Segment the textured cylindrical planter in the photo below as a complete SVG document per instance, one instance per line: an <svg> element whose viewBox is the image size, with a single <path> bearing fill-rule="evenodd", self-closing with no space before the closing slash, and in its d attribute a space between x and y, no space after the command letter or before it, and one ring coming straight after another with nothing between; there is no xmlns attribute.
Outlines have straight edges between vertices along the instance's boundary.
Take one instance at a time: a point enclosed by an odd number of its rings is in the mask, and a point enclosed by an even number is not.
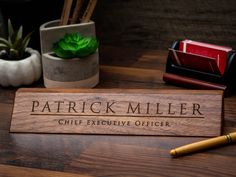
<svg viewBox="0 0 236 177"><path fill-rule="evenodd" d="M34 50L30 48L26 48L26 53L27 51L30 55L29 57L19 60L16 61L0 59L0 85L3 86L11 86L18 87L22 85L29 85L38 80L41 76L42 71L41 62L41 56L37 50Z"/></svg>
<svg viewBox="0 0 236 177"><path fill-rule="evenodd" d="M72 25L58 26L59 20L54 21L48 22L44 24L40 27L40 37L43 68L44 83L45 87L50 88L91 88L97 85L99 81L99 56L97 51L93 54L89 56L84 58L64 59L54 56L52 50L54 43L58 41L59 39L63 38L66 33L79 33L84 36L96 37L95 28L95 24L91 21L87 23L75 24Z"/></svg>
<svg viewBox="0 0 236 177"><path fill-rule="evenodd" d="M98 52L95 53L85 58L63 59L54 56L50 54L43 54L43 63L44 79L44 83L45 87L50 88L91 88L97 85L99 80L99 69L98 56Z"/></svg>

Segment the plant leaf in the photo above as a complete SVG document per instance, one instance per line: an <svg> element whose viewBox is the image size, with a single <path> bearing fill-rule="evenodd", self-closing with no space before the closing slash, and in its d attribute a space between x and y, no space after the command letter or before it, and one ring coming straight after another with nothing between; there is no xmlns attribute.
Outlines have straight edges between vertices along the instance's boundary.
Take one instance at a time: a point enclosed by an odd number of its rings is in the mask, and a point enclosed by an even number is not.
<svg viewBox="0 0 236 177"><path fill-rule="evenodd" d="M23 27L21 25L20 27L11 37L11 39L12 45L16 45L13 43L15 43L20 39L22 38Z"/></svg>
<svg viewBox="0 0 236 177"><path fill-rule="evenodd" d="M12 43L11 38L13 35L14 34L14 30L10 19L8 19L8 40L11 45Z"/></svg>
<svg viewBox="0 0 236 177"><path fill-rule="evenodd" d="M6 50L10 48L6 45L2 43L0 43L0 50Z"/></svg>
<svg viewBox="0 0 236 177"><path fill-rule="evenodd" d="M23 29L21 25L20 28L12 35L11 40L13 44L15 41L17 41L22 38L22 33Z"/></svg>
<svg viewBox="0 0 236 177"><path fill-rule="evenodd" d="M12 46L11 48L16 49L14 50L19 50L20 49L22 45L23 39L18 39L20 40L16 40Z"/></svg>
<svg viewBox="0 0 236 177"><path fill-rule="evenodd" d="M21 37L19 40L17 40L14 46L14 49L18 50L18 54L20 58L22 58L24 54L26 47L27 47L30 40L31 36L33 32L29 33L28 33L23 40Z"/></svg>
<svg viewBox="0 0 236 177"><path fill-rule="evenodd" d="M0 38L0 44L4 44L9 47L10 47L10 46L9 42L5 39L4 38Z"/></svg>
<svg viewBox="0 0 236 177"><path fill-rule="evenodd" d="M84 37L77 33L73 33L69 34L65 34L63 38L58 41L54 44L53 50L57 56L61 57L62 58L73 58L77 57L81 58L86 57L94 53L97 49L99 44L96 38L90 37Z"/></svg>
<svg viewBox="0 0 236 177"><path fill-rule="evenodd" d="M9 58L12 59L20 59L19 53L18 50L12 49L11 47L9 54Z"/></svg>
<svg viewBox="0 0 236 177"><path fill-rule="evenodd" d="M15 60L22 59L22 58L25 52L25 50L29 43L32 33L32 32L28 34L23 38L23 26L20 26L16 31L14 30L10 19L8 19L8 40L4 39L5 38L0 38L0 50L4 48L9 59L17 59Z"/></svg>
<svg viewBox="0 0 236 177"><path fill-rule="evenodd" d="M29 33L25 36L25 37L22 42L22 49L25 50L25 49L28 45L30 41L33 31Z"/></svg>

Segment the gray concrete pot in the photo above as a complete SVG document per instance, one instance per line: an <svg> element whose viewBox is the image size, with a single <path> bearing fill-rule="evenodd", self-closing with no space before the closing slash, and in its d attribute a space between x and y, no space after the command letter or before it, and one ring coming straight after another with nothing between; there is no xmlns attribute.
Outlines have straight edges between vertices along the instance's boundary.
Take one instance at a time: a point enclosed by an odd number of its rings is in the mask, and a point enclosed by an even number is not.
<svg viewBox="0 0 236 177"><path fill-rule="evenodd" d="M99 81L99 58L98 51L93 54L89 56L84 58L64 59L59 58L54 56L52 52L53 44L61 38L67 33L73 33L78 32L82 35L87 36L91 36L95 37L96 33L95 32L95 26L94 22L90 22L86 23L69 25L63 26L58 26L59 20L48 22L40 26L40 37L43 69L44 83L45 87L50 88L91 88L97 85Z"/></svg>

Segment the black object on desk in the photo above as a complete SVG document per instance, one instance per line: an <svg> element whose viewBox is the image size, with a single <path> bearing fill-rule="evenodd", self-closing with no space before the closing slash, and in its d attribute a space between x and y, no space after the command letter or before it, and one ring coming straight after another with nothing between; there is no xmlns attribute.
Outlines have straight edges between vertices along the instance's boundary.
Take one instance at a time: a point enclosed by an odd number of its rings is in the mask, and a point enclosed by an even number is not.
<svg viewBox="0 0 236 177"><path fill-rule="evenodd" d="M180 57L186 57L188 60L188 57L199 57L199 61L205 58L204 56L196 55L189 53L184 53L179 51L180 41L175 41L169 49L169 52L166 65L166 72L163 76L163 80L167 83L184 87L196 89L220 89L225 91L225 95L231 94L236 87L236 54L234 50L227 56L226 61L226 65L224 73L221 75L216 69L217 69L214 65L210 64L211 70L206 67L201 70L197 69L193 67L187 67L181 62L185 59ZM177 56L178 52L183 55ZM192 64L194 67L194 62ZM213 71L212 68L215 68Z"/></svg>

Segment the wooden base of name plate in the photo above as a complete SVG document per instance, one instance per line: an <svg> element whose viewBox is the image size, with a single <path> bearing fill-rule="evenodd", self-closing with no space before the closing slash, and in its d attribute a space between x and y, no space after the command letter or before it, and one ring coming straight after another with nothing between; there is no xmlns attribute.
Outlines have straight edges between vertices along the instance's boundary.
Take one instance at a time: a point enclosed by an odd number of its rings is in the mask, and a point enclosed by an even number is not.
<svg viewBox="0 0 236 177"><path fill-rule="evenodd" d="M41 133L97 134L111 134L134 135L157 135L180 136L217 136L221 134L222 109L223 95L223 91L197 90L167 90L133 89L47 89L43 88L30 89L24 88L18 90L16 93L11 123L10 132Z"/></svg>

